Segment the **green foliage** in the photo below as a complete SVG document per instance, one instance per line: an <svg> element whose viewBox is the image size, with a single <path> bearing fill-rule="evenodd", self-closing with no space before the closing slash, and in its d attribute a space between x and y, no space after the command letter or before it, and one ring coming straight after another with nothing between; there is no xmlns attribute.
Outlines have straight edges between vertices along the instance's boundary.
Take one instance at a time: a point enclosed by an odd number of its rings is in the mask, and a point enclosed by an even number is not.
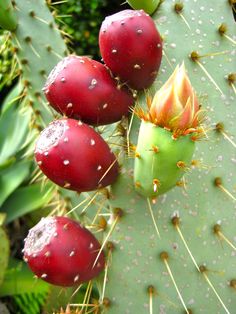
<svg viewBox="0 0 236 314"><path fill-rule="evenodd" d="M46 299L48 295L50 286L46 282L38 281L33 277L31 272L27 266L21 261L14 259L10 259L9 265L5 275L4 281L0 288L0 297L8 296L12 296L18 308L15 313L24 314L38 314L42 311L40 310Z"/></svg>
<svg viewBox="0 0 236 314"><path fill-rule="evenodd" d="M18 218L37 209L41 208L47 205L54 195L55 186L50 183L43 184L42 182L30 185L25 187L21 187L15 190L2 206L1 211L7 213L6 223L12 222L13 220Z"/></svg>
<svg viewBox="0 0 236 314"><path fill-rule="evenodd" d="M106 15L112 14L118 11L126 8L127 6L121 4L120 0L71 0L67 2L58 6L57 11L59 16L57 20L62 22L61 26L63 30L69 34L72 38L71 49L79 55L87 55L91 56L96 59L101 59L98 46L98 35L100 26ZM60 15L62 17L60 20Z"/></svg>
<svg viewBox="0 0 236 314"><path fill-rule="evenodd" d="M16 60L15 60L11 42L9 39L10 37L8 32L0 30L0 90L1 92L4 87L7 88L13 84L14 79L17 75L17 67Z"/></svg>
<svg viewBox="0 0 236 314"><path fill-rule="evenodd" d="M4 277L6 268L7 268L9 256L10 247L9 240L6 233L4 229L0 226L0 253L1 251L0 260L0 285L2 284Z"/></svg>

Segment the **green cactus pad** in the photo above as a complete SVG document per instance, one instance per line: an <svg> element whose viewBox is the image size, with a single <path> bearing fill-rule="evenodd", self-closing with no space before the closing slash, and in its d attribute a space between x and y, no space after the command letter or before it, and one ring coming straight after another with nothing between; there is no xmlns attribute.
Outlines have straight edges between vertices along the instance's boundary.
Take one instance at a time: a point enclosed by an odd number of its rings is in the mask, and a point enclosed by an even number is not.
<svg viewBox="0 0 236 314"><path fill-rule="evenodd" d="M129 0L127 1L132 8L138 10L143 9L146 13L151 14L156 10L160 2L160 0Z"/></svg>
<svg viewBox="0 0 236 314"><path fill-rule="evenodd" d="M0 5L0 26L4 29L12 31L16 29L17 25L17 18L12 5L11 0L1 0Z"/></svg>
<svg viewBox="0 0 236 314"><path fill-rule="evenodd" d="M52 110L48 106L43 93L42 90L46 80L47 76L56 64L64 57L67 52L67 49L61 33L56 24L53 16L45 2L42 0L24 1L16 0L16 13L18 21L18 26L15 32L12 34L14 47L19 65L21 70L21 77L24 88L25 86L27 104L35 109L37 118L41 124L48 124L54 117Z"/></svg>
<svg viewBox="0 0 236 314"><path fill-rule="evenodd" d="M139 133L134 170L134 182L137 192L146 197L156 197L156 196L164 193L176 185L190 164L191 159L194 151L195 145L194 141L191 140L191 135L181 136L175 139L172 137L172 133L149 122L142 121Z"/></svg>
<svg viewBox="0 0 236 314"><path fill-rule="evenodd" d="M207 115L205 126L208 138L197 143L193 159L199 162L186 176L186 186L174 188L157 198L156 204L150 202L154 219L160 235L158 236L147 200L134 191L133 176L133 160L129 158L123 161L120 178L112 188L112 197L110 201L113 207L123 208L124 215L117 223L109 239L115 244L108 270L105 295L110 301L110 306L107 312L112 314L151 313L179 314L184 313L222 314L227 313L234 314L236 306L236 240L235 236L236 172L235 116L236 82L233 75L228 76L235 71L235 23L233 19L232 8L227 0L218 2L201 0L191 1L182 1L182 6L176 6L177 1L167 1L162 3L153 17L164 40L164 53L160 70L155 83L149 92L152 97L173 71L177 64L184 62L191 82ZM136 145L140 121L135 117L130 127L129 142ZM226 22L227 28L225 34L219 32L219 26ZM139 97L138 104L146 106L144 97ZM150 141L147 136L142 141ZM194 50L198 55L194 59ZM224 122L216 128L218 122ZM218 176L221 180L215 180Z"/></svg>

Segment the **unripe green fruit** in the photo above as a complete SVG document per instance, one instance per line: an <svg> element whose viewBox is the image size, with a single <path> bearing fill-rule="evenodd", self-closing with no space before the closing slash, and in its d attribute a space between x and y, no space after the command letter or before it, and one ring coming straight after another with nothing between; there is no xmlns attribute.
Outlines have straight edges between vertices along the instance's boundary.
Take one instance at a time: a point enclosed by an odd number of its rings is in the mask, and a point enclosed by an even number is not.
<svg viewBox="0 0 236 314"><path fill-rule="evenodd" d="M134 169L134 180L137 192L146 197L155 197L166 192L178 183L190 163L195 148L195 144L190 135L184 135L174 139L172 132L148 122L142 121L140 126Z"/></svg>
<svg viewBox="0 0 236 314"><path fill-rule="evenodd" d="M129 0L127 1L132 8L138 10L142 9L147 13L151 15L156 9L160 2L160 0Z"/></svg>

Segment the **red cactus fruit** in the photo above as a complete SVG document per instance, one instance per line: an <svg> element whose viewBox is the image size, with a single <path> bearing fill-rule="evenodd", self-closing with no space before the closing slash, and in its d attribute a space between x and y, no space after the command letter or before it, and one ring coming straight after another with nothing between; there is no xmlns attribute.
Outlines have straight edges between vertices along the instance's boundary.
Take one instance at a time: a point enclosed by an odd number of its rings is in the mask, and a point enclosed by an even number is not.
<svg viewBox="0 0 236 314"><path fill-rule="evenodd" d="M111 71L131 87L138 90L148 88L154 81L160 66L162 55L162 40L151 17L142 10L123 10L113 15L106 17L102 24L99 35L99 42L101 54L104 61Z"/></svg>
<svg viewBox="0 0 236 314"><path fill-rule="evenodd" d="M25 240L24 250L24 259L36 276L52 284L60 286L73 286L90 280L95 277L104 269L105 259L103 251L100 253L98 258L97 258L100 248L100 244L90 231L83 227L77 222L69 218L56 216L57 217L52 217L42 218L39 223L30 230Z"/></svg>
<svg viewBox="0 0 236 314"><path fill-rule="evenodd" d="M102 64L87 57L81 57L72 55L61 60L51 72L44 87L44 92L47 99L54 109L70 118L80 119L86 123L94 125L103 125L112 123L118 121L124 116L128 115L130 106L132 106L134 102L133 96L127 87L118 85L116 80L112 77L109 70Z"/></svg>
<svg viewBox="0 0 236 314"><path fill-rule="evenodd" d="M62 187L80 192L89 191L94 190L109 185L114 182L118 174L118 163L115 156L112 152L107 144L101 136L91 127L77 120L64 118L64 119L55 120L48 125L41 133L39 138L36 143L35 152L35 156L37 163L44 174L53 182Z"/></svg>

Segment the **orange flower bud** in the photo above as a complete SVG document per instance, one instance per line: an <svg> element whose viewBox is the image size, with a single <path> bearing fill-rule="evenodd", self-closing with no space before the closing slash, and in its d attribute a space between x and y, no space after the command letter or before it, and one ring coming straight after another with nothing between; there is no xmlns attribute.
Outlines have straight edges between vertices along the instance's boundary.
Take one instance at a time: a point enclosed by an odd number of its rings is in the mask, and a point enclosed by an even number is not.
<svg viewBox="0 0 236 314"><path fill-rule="evenodd" d="M154 123L162 127L165 127L171 130L184 130L190 128L194 128L198 126L199 103L195 92L191 84L186 72L185 67L183 62L181 66L178 65L173 73L163 86L156 93L153 99L150 109L150 114Z"/></svg>

